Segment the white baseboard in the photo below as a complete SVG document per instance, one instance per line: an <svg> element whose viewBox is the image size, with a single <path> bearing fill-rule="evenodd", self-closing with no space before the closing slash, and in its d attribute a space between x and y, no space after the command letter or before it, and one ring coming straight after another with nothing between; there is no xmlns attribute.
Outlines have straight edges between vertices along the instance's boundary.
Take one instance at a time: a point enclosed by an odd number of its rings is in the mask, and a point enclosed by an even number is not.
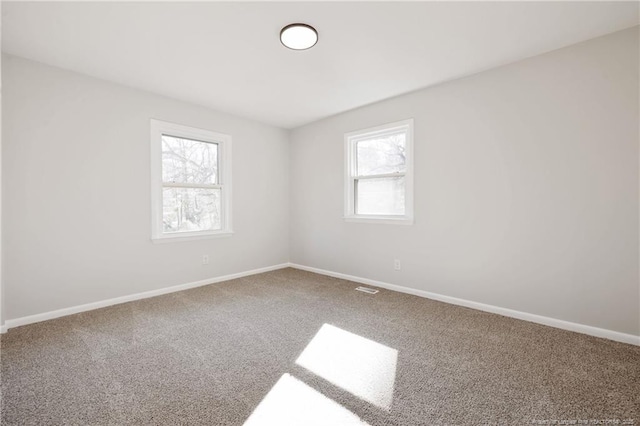
<svg viewBox="0 0 640 426"><path fill-rule="evenodd" d="M374 280L292 263L281 264L203 280L115 298L61 309L5 321L4 325L0 326L0 333L4 333L11 328L110 306L198 287L289 267L387 289L418 296L514 318L611 340L640 346L640 336L633 335L576 323L476 302Z"/></svg>
<svg viewBox="0 0 640 426"><path fill-rule="evenodd" d="M640 346L640 336L633 335L595 327L566 321L519 311L448 296L374 280L340 273L334 272L312 267L290 263L289 266L293 268L351 281L414 295L426 298L497 314L562 329L608 339L619 342L631 344Z"/></svg>
<svg viewBox="0 0 640 426"><path fill-rule="evenodd" d="M48 312L23 317L15 319L6 320L4 325L0 328L0 332L3 333L12 328L43 321L101 308L128 302L157 296L189 289L230 280L289 267L289 263L284 263L277 265L271 266L238 273L226 275L188 283L134 294L101 301L70 307Z"/></svg>

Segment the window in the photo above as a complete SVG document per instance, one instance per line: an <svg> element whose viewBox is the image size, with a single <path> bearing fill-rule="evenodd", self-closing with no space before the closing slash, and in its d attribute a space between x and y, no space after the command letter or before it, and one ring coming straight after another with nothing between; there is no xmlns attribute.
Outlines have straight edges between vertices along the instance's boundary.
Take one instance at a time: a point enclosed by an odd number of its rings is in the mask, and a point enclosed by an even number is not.
<svg viewBox="0 0 640 426"><path fill-rule="evenodd" d="M151 119L152 239L169 241L179 239L189 239L227 235L231 235L231 137L227 135Z"/></svg>
<svg viewBox="0 0 640 426"><path fill-rule="evenodd" d="M345 220L350 221L407 224L413 224L413 186L412 153L413 119L345 134L346 156L345 202Z"/></svg>

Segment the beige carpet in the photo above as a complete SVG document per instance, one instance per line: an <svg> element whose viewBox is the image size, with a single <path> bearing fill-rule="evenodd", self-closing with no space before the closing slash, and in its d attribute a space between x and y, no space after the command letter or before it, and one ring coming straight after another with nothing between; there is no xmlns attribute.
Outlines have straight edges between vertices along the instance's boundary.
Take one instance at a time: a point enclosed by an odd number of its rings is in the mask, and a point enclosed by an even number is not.
<svg viewBox="0 0 640 426"><path fill-rule="evenodd" d="M385 290L373 296L355 291L358 284L291 269L285 269L13 329L1 338L2 425L14 425L252 425L403 425L550 424L574 421L630 421L640 425L640 348Z"/></svg>

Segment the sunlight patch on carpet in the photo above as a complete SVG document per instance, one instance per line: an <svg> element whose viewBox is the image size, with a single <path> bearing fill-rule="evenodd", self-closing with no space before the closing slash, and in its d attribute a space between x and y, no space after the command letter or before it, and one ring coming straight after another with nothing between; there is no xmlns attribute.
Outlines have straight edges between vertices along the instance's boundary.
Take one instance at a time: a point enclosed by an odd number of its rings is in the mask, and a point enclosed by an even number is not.
<svg viewBox="0 0 640 426"><path fill-rule="evenodd" d="M339 425L344 426L370 426L355 414L340 405L289 374L284 374L263 399L244 424L244 426L303 426L314 426Z"/></svg>
<svg viewBox="0 0 640 426"><path fill-rule="evenodd" d="M389 410L392 404L396 372L397 358L398 354L397 350L358 335L325 323L295 362L299 365L348 392L382 409Z"/></svg>

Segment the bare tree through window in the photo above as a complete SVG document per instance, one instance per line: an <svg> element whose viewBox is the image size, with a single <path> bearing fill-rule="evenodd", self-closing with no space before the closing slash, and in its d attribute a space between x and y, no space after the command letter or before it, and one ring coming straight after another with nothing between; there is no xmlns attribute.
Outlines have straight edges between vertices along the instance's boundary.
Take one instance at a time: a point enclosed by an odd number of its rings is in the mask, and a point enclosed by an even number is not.
<svg viewBox="0 0 640 426"><path fill-rule="evenodd" d="M220 188L215 187L219 184L218 170L218 144L165 135L162 135L163 219L163 232L174 232L216 230L221 228L221 211Z"/></svg>

